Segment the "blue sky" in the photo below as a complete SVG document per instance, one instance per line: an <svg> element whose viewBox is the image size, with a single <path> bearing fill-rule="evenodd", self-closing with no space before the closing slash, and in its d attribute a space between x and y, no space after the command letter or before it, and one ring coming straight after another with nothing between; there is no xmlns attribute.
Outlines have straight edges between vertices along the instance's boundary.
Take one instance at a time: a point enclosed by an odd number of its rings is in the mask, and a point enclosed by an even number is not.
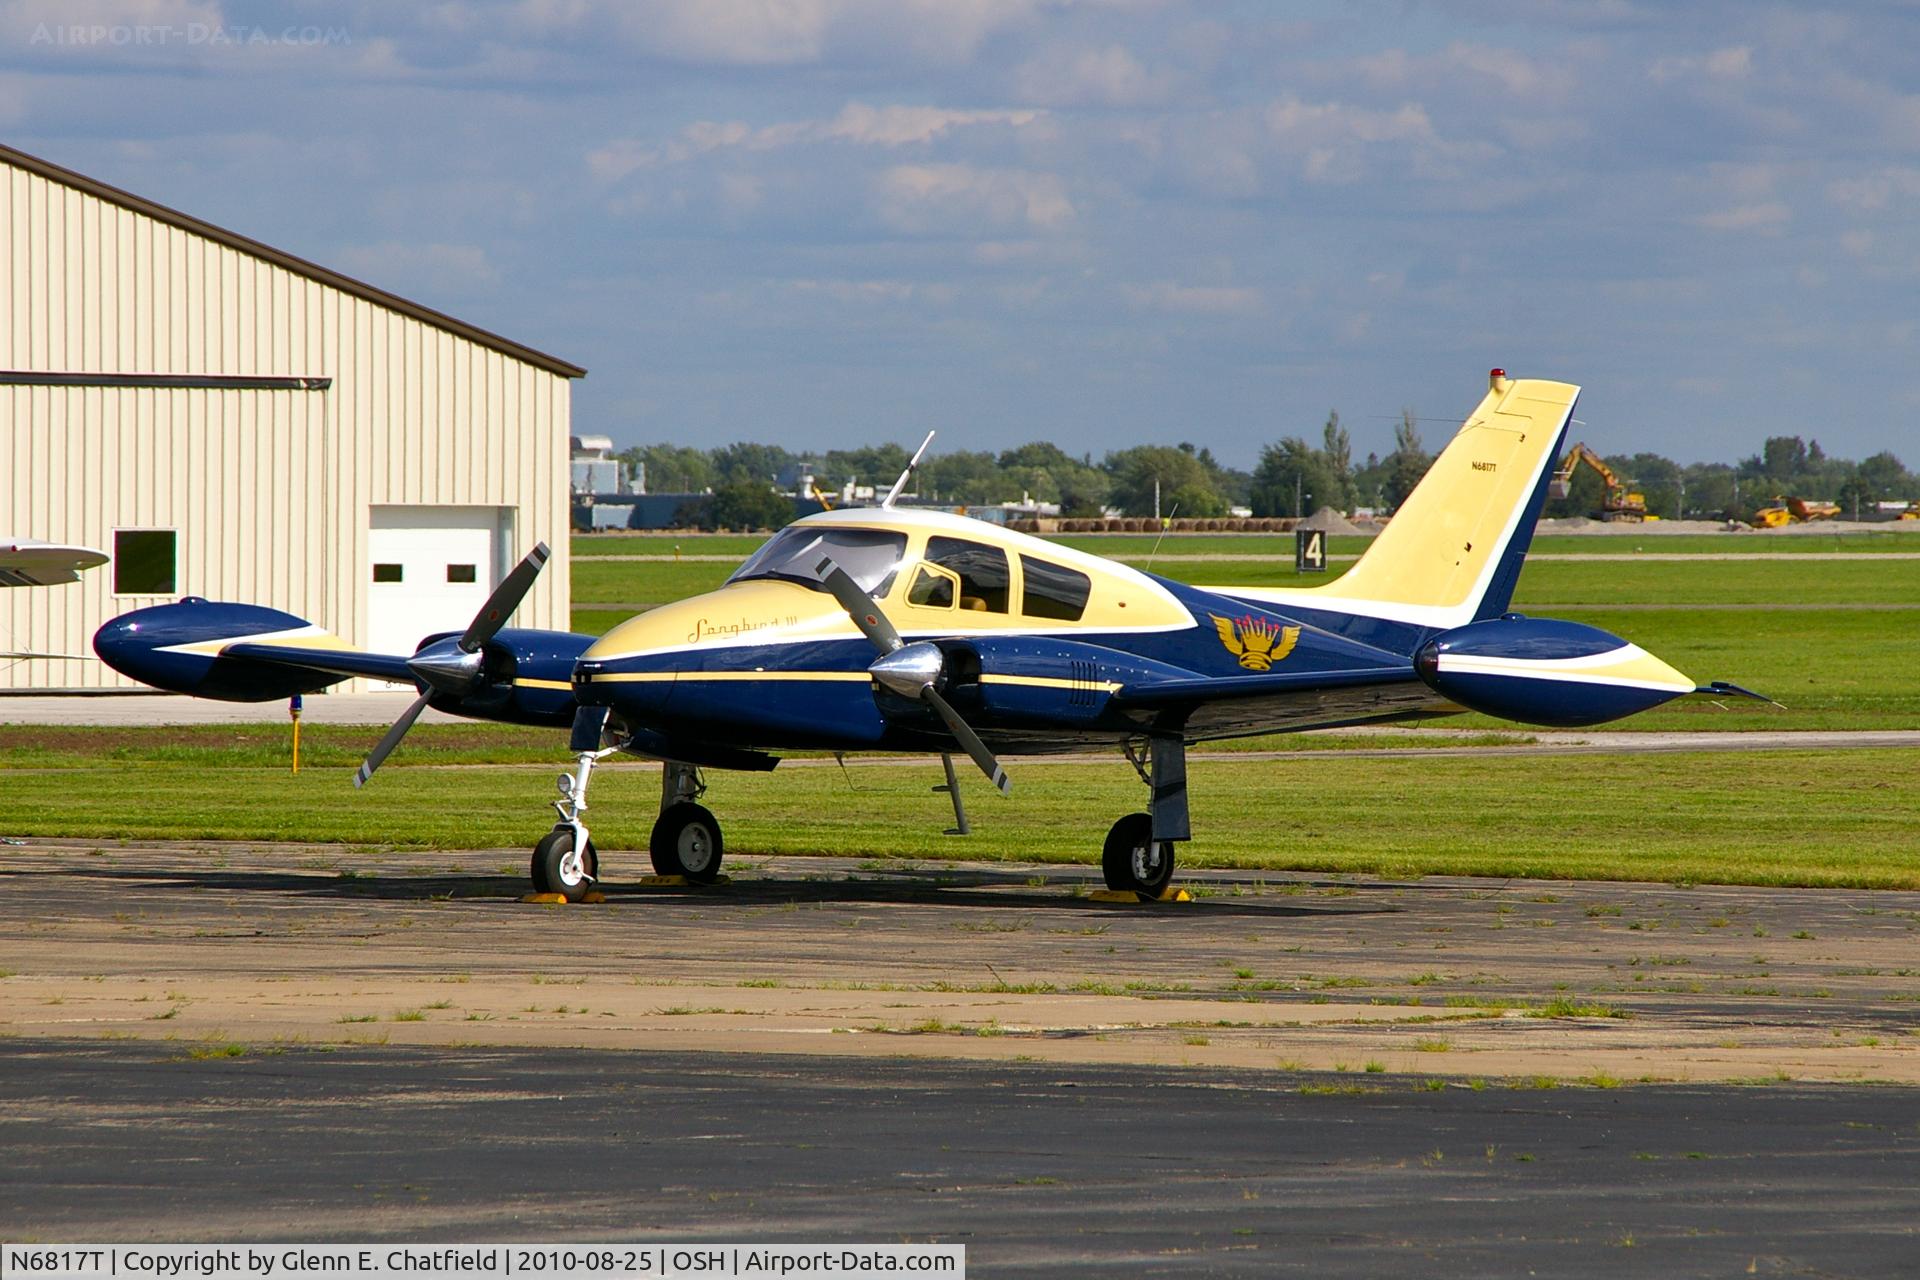
<svg viewBox="0 0 1920 1280"><path fill-rule="evenodd" d="M1414 407L1432 444L1478 399L1488 366L1583 383L1582 435L1606 454L1650 449L1687 461L1755 453L1767 434L1801 434L1854 458L1888 447L1920 465L1920 5L1581 0L1197 4L1086 0L533 0L494 4L253 4L238 0L16 0L0 9L0 135L25 150L327 264L590 368L575 392L574 426L630 443L766 440L810 450L941 433L939 447L997 449L1038 437L1078 452L1189 439L1249 467L1263 444L1343 414L1359 452L1387 451L1401 406Z"/></svg>

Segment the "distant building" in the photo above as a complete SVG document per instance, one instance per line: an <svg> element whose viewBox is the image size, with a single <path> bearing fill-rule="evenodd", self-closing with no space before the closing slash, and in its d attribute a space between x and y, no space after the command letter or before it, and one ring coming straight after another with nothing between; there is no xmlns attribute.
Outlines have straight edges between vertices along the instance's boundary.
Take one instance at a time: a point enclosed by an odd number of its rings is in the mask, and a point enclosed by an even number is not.
<svg viewBox="0 0 1920 1280"><path fill-rule="evenodd" d="M610 437L602 435L571 436L571 490L577 506L582 496L615 496L644 491L644 484L636 486L631 482L629 468L615 456L613 442Z"/></svg>

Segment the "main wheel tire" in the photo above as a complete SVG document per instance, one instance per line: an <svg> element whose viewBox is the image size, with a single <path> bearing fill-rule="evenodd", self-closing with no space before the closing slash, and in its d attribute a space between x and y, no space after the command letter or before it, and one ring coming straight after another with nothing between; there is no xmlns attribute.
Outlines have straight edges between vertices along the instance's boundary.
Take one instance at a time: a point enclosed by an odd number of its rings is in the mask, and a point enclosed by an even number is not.
<svg viewBox="0 0 1920 1280"><path fill-rule="evenodd" d="M1114 824L1105 840L1102 863L1104 878L1108 889L1135 892L1145 898L1158 898L1171 882L1175 864L1175 850L1172 842L1152 840L1152 819L1148 813L1135 813L1123 817Z"/></svg>
<svg viewBox="0 0 1920 1280"><path fill-rule="evenodd" d="M662 811L652 830L649 847L652 863L657 873L664 876L680 876L693 883L712 883L719 875L724 849L721 828L713 814L701 805L679 801Z"/></svg>
<svg viewBox="0 0 1920 1280"><path fill-rule="evenodd" d="M587 841L583 854L574 858L575 831L569 824L557 826L538 842L533 851L530 866L530 879L536 893L558 893L573 902L581 901L597 879L597 851L591 839Z"/></svg>

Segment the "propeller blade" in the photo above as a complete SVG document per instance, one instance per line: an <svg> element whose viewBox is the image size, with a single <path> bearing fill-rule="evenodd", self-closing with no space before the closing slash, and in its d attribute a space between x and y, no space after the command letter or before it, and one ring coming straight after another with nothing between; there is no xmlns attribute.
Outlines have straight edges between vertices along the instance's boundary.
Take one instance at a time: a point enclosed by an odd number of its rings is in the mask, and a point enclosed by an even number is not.
<svg viewBox="0 0 1920 1280"><path fill-rule="evenodd" d="M354 785L358 788L363 787L373 774L404 737L427 705L432 694L424 693L416 698L394 723L366 758L355 774Z"/></svg>
<svg viewBox="0 0 1920 1280"><path fill-rule="evenodd" d="M495 590L470 624L458 643L461 650L470 653L476 652L500 630L534 582L550 555L549 547L542 541L513 569Z"/></svg>
<svg viewBox="0 0 1920 1280"><path fill-rule="evenodd" d="M949 730L960 743L974 762L1003 795L1010 793L1010 780L996 758L981 739L944 697L929 685L921 693L921 698L931 704L945 722Z"/></svg>
<svg viewBox="0 0 1920 1280"><path fill-rule="evenodd" d="M862 632L882 655L901 649L904 642L877 603L830 557L823 557L815 567L822 575L822 582Z"/></svg>

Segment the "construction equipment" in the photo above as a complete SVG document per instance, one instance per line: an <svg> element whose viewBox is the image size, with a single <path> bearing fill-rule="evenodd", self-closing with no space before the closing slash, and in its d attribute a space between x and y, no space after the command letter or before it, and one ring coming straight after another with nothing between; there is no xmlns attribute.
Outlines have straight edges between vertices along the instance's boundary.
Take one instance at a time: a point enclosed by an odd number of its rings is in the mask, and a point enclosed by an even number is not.
<svg viewBox="0 0 1920 1280"><path fill-rule="evenodd" d="M1552 475L1549 486L1549 496L1557 499L1567 497L1571 491L1571 480L1578 466L1583 462L1595 470L1606 487L1601 512L1602 520L1618 522L1642 522L1649 518L1644 493L1629 491L1626 484L1598 454L1582 443L1576 443L1570 447L1560 466Z"/></svg>
<svg viewBox="0 0 1920 1280"><path fill-rule="evenodd" d="M1841 513L1840 505L1830 502L1812 501L1794 497L1776 497L1774 504L1757 510L1749 522L1756 528L1777 528L1796 523L1808 523L1836 519Z"/></svg>

